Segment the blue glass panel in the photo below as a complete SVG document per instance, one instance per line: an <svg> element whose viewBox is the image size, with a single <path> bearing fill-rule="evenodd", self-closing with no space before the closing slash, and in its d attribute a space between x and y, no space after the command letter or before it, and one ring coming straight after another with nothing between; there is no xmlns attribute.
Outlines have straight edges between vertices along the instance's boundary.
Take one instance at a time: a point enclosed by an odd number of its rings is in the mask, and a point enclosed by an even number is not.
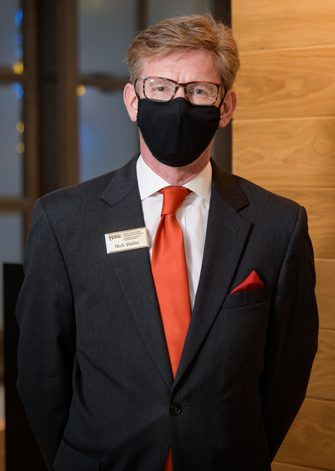
<svg viewBox="0 0 335 471"><path fill-rule="evenodd" d="M148 0L148 23L151 24L155 23L160 20L169 17L201 13L208 13L210 10L210 0L171 0L163 2L157 2L157 0Z"/></svg>
<svg viewBox="0 0 335 471"><path fill-rule="evenodd" d="M138 150L138 133L136 124L130 121L123 102L122 91L107 93L103 93L94 88L87 88L86 94L79 98L80 120L80 177L82 181L118 168L126 163Z"/></svg>
<svg viewBox="0 0 335 471"><path fill-rule="evenodd" d="M23 222L21 214L10 213L8 214L0 214L0 329L3 329L3 263L22 263L23 230Z"/></svg>
<svg viewBox="0 0 335 471"><path fill-rule="evenodd" d="M23 166L24 150L23 143L23 123L21 122L22 110L22 100L23 90L20 84L14 84L10 86L0 86L0 196L19 196L22 194Z"/></svg>
<svg viewBox="0 0 335 471"><path fill-rule="evenodd" d="M126 51L136 32L136 0L79 0L78 4L79 8L79 60L81 73L92 73L97 72L110 73L122 77L128 74L124 60Z"/></svg>
<svg viewBox="0 0 335 471"><path fill-rule="evenodd" d="M22 53L21 47L22 43L22 39L19 35L22 21L22 15L18 7L20 2L13 0L1 0L0 5L0 66L12 66L13 63L19 60Z"/></svg>

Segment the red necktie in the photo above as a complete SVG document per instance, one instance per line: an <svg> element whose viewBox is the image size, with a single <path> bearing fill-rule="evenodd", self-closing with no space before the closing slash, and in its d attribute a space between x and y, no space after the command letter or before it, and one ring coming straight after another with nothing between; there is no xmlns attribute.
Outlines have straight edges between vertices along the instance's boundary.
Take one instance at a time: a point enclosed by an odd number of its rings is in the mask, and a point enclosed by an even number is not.
<svg viewBox="0 0 335 471"><path fill-rule="evenodd" d="M162 320L173 374L175 377L181 356L191 316L191 311L187 270L183 236L182 230L176 218L175 214L187 195L191 192L183 187L175 187L171 186L160 190L163 195L163 205L160 222L154 240L152 259L152 269Z"/></svg>

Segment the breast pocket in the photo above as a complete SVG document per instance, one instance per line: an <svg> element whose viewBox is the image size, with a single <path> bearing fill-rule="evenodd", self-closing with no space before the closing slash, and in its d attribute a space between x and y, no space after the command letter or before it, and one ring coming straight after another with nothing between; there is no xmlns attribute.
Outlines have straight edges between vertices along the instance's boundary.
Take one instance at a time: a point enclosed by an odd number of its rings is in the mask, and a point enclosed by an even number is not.
<svg viewBox="0 0 335 471"><path fill-rule="evenodd" d="M227 295L213 329L213 334L218 342L217 351L220 353L215 356L221 358L227 381L243 385L246 381L250 381L256 384L262 371L264 362L264 352L266 343L271 299L271 291L268 287L247 291L241 291L237 293Z"/></svg>
<svg viewBox="0 0 335 471"><path fill-rule="evenodd" d="M228 294L225 299L222 309L229 309L242 307L246 307L259 304L266 303L270 302L270 287L265 287L263 288L259 288L252 290L242 291L232 294Z"/></svg>
<svg viewBox="0 0 335 471"><path fill-rule="evenodd" d="M58 450L55 461L53 465L53 471L101 471L102 469L99 462L93 458L75 449L68 444L64 441L62 441Z"/></svg>

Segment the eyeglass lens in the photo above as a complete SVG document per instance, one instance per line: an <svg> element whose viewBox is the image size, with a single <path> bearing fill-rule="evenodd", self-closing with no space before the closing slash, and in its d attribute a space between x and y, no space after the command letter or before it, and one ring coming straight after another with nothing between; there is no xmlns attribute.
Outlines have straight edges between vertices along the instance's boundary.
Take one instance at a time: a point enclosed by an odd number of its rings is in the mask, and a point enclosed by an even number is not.
<svg viewBox="0 0 335 471"><path fill-rule="evenodd" d="M180 85L168 79L155 77L151 77L143 79L143 91L146 98L158 101L170 101L177 92L178 88L181 86L185 89L186 96L191 103L201 105L210 105L214 104L217 98L219 89L219 85L207 82L197 82L189 83L185 85Z"/></svg>

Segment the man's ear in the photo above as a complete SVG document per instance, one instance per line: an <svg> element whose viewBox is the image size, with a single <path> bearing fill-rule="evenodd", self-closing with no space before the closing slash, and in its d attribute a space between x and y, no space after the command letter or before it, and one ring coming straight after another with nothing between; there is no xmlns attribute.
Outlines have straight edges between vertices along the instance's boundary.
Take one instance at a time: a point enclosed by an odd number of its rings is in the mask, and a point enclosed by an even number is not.
<svg viewBox="0 0 335 471"><path fill-rule="evenodd" d="M231 120L236 107L237 101L236 94L234 90L229 90L226 95L222 104L220 108L220 120L219 127L225 127Z"/></svg>
<svg viewBox="0 0 335 471"><path fill-rule="evenodd" d="M137 120L138 102L138 98L135 91L134 85L130 83L127 83L124 88L123 93L123 99L130 118L133 122L136 122Z"/></svg>

